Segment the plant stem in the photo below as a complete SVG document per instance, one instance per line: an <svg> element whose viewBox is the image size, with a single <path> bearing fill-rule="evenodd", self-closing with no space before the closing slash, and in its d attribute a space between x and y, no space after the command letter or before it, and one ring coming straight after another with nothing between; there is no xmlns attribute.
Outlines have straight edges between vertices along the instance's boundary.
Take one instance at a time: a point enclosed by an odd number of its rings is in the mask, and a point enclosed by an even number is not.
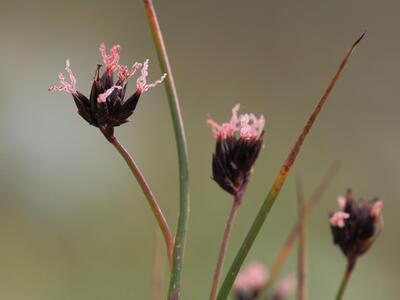
<svg viewBox="0 0 400 300"><path fill-rule="evenodd" d="M346 64L354 49L364 36L363 33L353 44L346 54L324 93L314 110L289 154L288 157L282 166L266 198L252 224L226 276L217 298L219 300L226 300L232 287L234 281L248 253L251 248L275 201L292 168L299 153L302 145L317 117L321 111Z"/></svg>
<svg viewBox="0 0 400 300"><path fill-rule="evenodd" d="M307 268L306 255L306 220L304 200L303 185L298 177L297 184L297 191L299 218L299 234L298 257L298 295L297 300L307 300L306 272Z"/></svg>
<svg viewBox="0 0 400 300"><path fill-rule="evenodd" d="M168 300L179 300L181 277L185 247L189 209L189 183L188 160L187 147L182 117L177 93L172 72L169 61L167 52L152 0L144 0L145 8L156 49L160 65L162 72L167 73L165 84L170 111L172 118L178 152L179 168L180 196L179 209L179 215L175 239L175 243L173 255L173 263L170 283Z"/></svg>
<svg viewBox="0 0 400 300"><path fill-rule="evenodd" d="M271 267L270 274L270 278L267 285L264 289L263 294L266 294L266 290L273 284L278 275L292 248L294 243L299 235L299 230L300 226L298 221L292 228L286 239L285 243L279 252ZM307 220L311 214L314 208L318 203L333 177L336 173L338 169L339 164L334 164L329 170L327 174L323 179L311 196L307 204L304 208L305 219Z"/></svg>
<svg viewBox="0 0 400 300"><path fill-rule="evenodd" d="M356 263L356 259L348 259L347 267L345 272L341 283L339 289L335 298L335 300L340 300L342 299L347 286L351 275Z"/></svg>
<svg viewBox="0 0 400 300"><path fill-rule="evenodd" d="M243 199L239 197L235 197L232 205L231 210L226 223L223 236L215 269L212 285L210 296L209 300L215 300L217 293L219 281L220 281L221 273L228 244L229 238L230 238L231 228L239 207L240 207L242 200Z"/></svg>
<svg viewBox="0 0 400 300"><path fill-rule="evenodd" d="M118 140L115 136L109 137L102 131L110 143L114 146L124 159L132 172L147 199L150 206L157 221L163 235L166 245L169 263L172 264L173 239L167 222L157 201L146 180L140 169L133 158Z"/></svg>

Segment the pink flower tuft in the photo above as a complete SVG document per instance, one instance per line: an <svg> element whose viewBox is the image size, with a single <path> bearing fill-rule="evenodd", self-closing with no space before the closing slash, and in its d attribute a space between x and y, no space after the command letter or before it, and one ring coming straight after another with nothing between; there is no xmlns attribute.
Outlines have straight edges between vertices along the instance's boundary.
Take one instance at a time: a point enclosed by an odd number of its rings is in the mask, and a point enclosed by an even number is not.
<svg viewBox="0 0 400 300"><path fill-rule="evenodd" d="M233 137L236 132L239 132L239 136L244 139L259 138L263 131L264 130L265 120L264 116L260 116L259 120L254 114L245 114L238 116L238 111L241 105L237 104L232 110L232 117L228 123L224 123L220 125L210 118L206 121L211 127L213 137L217 139L222 138Z"/></svg>
<svg viewBox="0 0 400 300"><path fill-rule="evenodd" d="M340 196L339 196L337 200L337 201L339 208L344 209L346 205L347 199L346 201L346 197Z"/></svg>
<svg viewBox="0 0 400 300"><path fill-rule="evenodd" d="M120 81L124 81L128 79L134 75L138 69L142 67L142 64L136 62L132 67L130 71L127 66L123 65L118 65L118 69L119 73L118 72L118 77Z"/></svg>
<svg viewBox="0 0 400 300"><path fill-rule="evenodd" d="M48 91L64 91L70 94L75 94L77 93L76 86L76 80L74 75L71 69L70 68L70 62L71 61L67 60L65 69L69 76L71 83L68 83L65 78L65 76L61 73L59 73L58 77L61 84L60 86L51 86Z"/></svg>
<svg viewBox="0 0 400 300"><path fill-rule="evenodd" d="M238 275L234 283L233 288L236 292L245 291L259 291L266 283L268 279L268 273L266 269L261 263L253 262L246 266Z"/></svg>
<svg viewBox="0 0 400 300"><path fill-rule="evenodd" d="M118 62L119 64L120 49L121 49L120 45L115 45L110 49L110 53L108 56L105 43L101 43L99 50L103 59L104 65L105 65L107 70L112 72L116 71L119 67Z"/></svg>
<svg viewBox="0 0 400 300"><path fill-rule="evenodd" d="M381 209L382 211L383 203L376 198L369 200L362 199L354 200L352 192L349 188L345 197L345 201L339 197L339 204L342 208L341 211L329 214L329 220L334 243L339 246L344 255L350 260L357 258L367 252L378 236L383 224ZM345 202L345 206L342 202Z"/></svg>
<svg viewBox="0 0 400 300"><path fill-rule="evenodd" d="M335 226L339 228L343 228L345 225L345 220L349 218L350 216L350 214L345 212L339 211L340 212L335 212L330 218L329 220L332 226Z"/></svg>
<svg viewBox="0 0 400 300"><path fill-rule="evenodd" d="M91 125L100 128L109 140L113 137L114 128L129 121L128 119L134 112L139 100L141 93L162 82L166 75L164 74L161 79L149 84L145 81L148 74L148 59L144 64L135 62L131 68L119 64L121 46L117 45L113 46L108 52L105 44L102 42L99 48L105 67L104 72L100 75L102 65L98 64L93 79L89 98L76 89L77 82L74 75L71 70L69 60L67 60L65 69L70 78L67 82L65 73L60 73L58 77L61 85L49 87L49 91L64 91L71 94L78 109L78 114ZM139 77L137 80L138 85L137 89L132 95L125 98L128 79L135 75L137 69L142 69ZM117 74L118 78L114 84L116 75Z"/></svg>
<svg viewBox="0 0 400 300"><path fill-rule="evenodd" d="M295 290L297 285L297 280L295 276L293 275L288 275L288 276L281 280L276 287L275 296L274 300L275 299L288 299Z"/></svg>
<svg viewBox="0 0 400 300"><path fill-rule="evenodd" d="M139 93L145 92L149 90L150 88L154 87L163 82L163 81L167 75L166 73L162 75L160 79L155 81L155 82L148 84L146 79L148 75L148 65L149 59L147 59L143 64L143 66L141 70L141 75L137 80L137 88Z"/></svg>
<svg viewBox="0 0 400 300"><path fill-rule="evenodd" d="M372 208L371 211L371 215L372 217L377 219L380 218L381 214L381 211L383 207L383 205L382 201L378 201L374 203Z"/></svg>
<svg viewBox="0 0 400 300"><path fill-rule="evenodd" d="M120 86L114 85L103 93L99 95L97 101L100 103L105 103L107 98L107 97L111 95L115 89L117 89L119 90L123 88Z"/></svg>

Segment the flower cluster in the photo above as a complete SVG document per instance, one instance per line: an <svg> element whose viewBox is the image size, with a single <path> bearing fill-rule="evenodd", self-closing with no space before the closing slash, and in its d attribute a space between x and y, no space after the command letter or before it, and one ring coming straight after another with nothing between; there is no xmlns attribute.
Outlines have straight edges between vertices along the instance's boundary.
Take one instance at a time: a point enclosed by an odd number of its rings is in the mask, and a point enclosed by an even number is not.
<svg viewBox="0 0 400 300"><path fill-rule="evenodd" d="M237 300L253 300L258 299L261 294L263 288L265 287L269 280L268 270L260 263L256 262L252 262L244 268L238 275L234 283L233 288L234 298ZM296 287L297 283L295 278L293 275L289 275L280 281L276 286L271 296L271 300L284 300L288 298L292 294Z"/></svg>
<svg viewBox="0 0 400 300"><path fill-rule="evenodd" d="M165 74L158 80L153 83L147 83L148 69L148 59L143 63L135 63L130 69L126 66L119 64L121 45L112 46L108 55L104 42L100 47L100 51L103 61L105 69L100 77L100 70L102 66L98 65L95 73L89 98L77 90L75 77L71 69L69 60L67 60L65 69L68 74L70 82L67 81L64 74L60 73L58 77L60 82L60 86L53 86L48 89L51 91L64 91L72 95L78 109L78 113L90 124L99 128L110 139L113 135L113 128L127 122L129 117L133 114L141 94L151 88L162 82L166 75ZM137 70L140 70L140 74L136 81L136 91L124 101L127 88L128 79L135 75ZM114 73L117 73L117 79L114 84Z"/></svg>
<svg viewBox="0 0 400 300"><path fill-rule="evenodd" d="M330 224L334 241L341 249L344 254L349 260L353 260L366 252L375 240L379 233L381 228L382 220L381 210L383 206L382 201L375 199L368 201L355 201L351 190L348 190L346 196L338 198L338 204L341 210L330 214Z"/></svg>
<svg viewBox="0 0 400 300"><path fill-rule="evenodd" d="M262 147L265 121L264 117L257 118L254 114L250 114L238 115L239 105L236 105L232 110L232 116L229 122L220 125L208 118L208 123L211 127L213 135L216 140L216 147L213 156L212 164L213 178L224 190L233 195L240 198L245 189L250 177L252 167L257 158Z"/></svg>

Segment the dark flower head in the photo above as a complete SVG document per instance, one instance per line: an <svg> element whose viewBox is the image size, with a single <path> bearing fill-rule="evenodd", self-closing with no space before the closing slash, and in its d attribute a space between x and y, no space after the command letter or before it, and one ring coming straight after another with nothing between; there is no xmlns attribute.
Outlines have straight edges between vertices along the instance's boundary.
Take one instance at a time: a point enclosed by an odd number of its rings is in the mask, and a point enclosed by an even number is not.
<svg viewBox="0 0 400 300"><path fill-rule="evenodd" d="M71 69L69 60L67 60L65 69L69 76L70 84L62 73L59 74L60 85L50 87L49 91L64 91L72 95L79 113L88 123L101 129L104 134L110 139L113 135L113 128L122 124L128 122L128 118L133 114L141 94L151 88L162 82L166 75L165 74L158 80L153 83L148 84L146 80L148 73L148 59L143 63L135 63L131 69L123 65L119 65L120 45L115 45L110 50L110 54L107 54L106 47L103 42L100 47L100 52L102 56L105 69L103 74L100 76L101 65L97 65L89 98L77 90L75 77ZM125 99L127 87L128 79L134 75L139 68L140 74L136 81L136 91L129 97ZM114 84L114 73L117 73L117 80Z"/></svg>
<svg viewBox="0 0 400 300"><path fill-rule="evenodd" d="M334 241L341 249L344 254L349 260L353 260L367 251L377 237L381 229L382 221L381 208L382 210L383 205L381 201L377 199L366 201L361 200L357 201L354 200L351 190L348 190L346 197L338 197L338 204L341 210L330 214L330 224Z"/></svg>
<svg viewBox="0 0 400 300"><path fill-rule="evenodd" d="M252 300L259 299L263 289L269 281L269 275L268 271L263 264L256 262L252 262L245 267L239 273L233 285L233 291L234 299L239 300ZM279 281L275 287L271 296L271 300L284 300L290 297L294 291L296 287L297 283L296 278L292 275L290 275Z"/></svg>
<svg viewBox="0 0 400 300"><path fill-rule="evenodd" d="M228 123L218 124L214 121L208 118L208 123L211 127L213 135L216 140L216 146L212 162L213 179L227 192L237 197L241 196L245 189L251 174L252 167L257 158L263 143L264 126L265 120L262 115L258 120L254 114L250 114L238 115L239 105L236 105L232 110L232 118Z"/></svg>

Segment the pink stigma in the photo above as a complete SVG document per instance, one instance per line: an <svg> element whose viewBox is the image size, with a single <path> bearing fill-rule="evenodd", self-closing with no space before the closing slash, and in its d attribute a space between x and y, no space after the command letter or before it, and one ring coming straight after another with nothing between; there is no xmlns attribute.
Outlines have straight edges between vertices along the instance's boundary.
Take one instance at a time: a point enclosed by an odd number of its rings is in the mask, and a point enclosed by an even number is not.
<svg viewBox="0 0 400 300"><path fill-rule="evenodd" d="M120 52L121 46L119 45L115 45L110 49L110 53L108 56L105 43L101 43L99 50L103 59L104 65L105 65L107 70L111 70L112 72L116 71L119 67L118 63L119 61Z"/></svg>
<svg viewBox="0 0 400 300"><path fill-rule="evenodd" d="M127 66L123 65L118 65L119 75L118 73L119 80L124 81L128 79L134 75L138 69L142 67L142 64L136 62L132 67L130 71Z"/></svg>
<svg viewBox="0 0 400 300"><path fill-rule="evenodd" d="M141 70L141 75L137 80L137 88L139 93L145 92L163 82L163 81L167 75L166 73L162 75L160 79L155 81L155 82L149 84L147 83L148 69L148 65L149 59L147 59L143 64L143 66Z"/></svg>
<svg viewBox="0 0 400 300"><path fill-rule="evenodd" d="M77 93L76 86L76 80L74 75L71 69L70 68L70 64L69 60L67 60L65 69L69 76L71 83L68 83L65 78L65 76L61 73L59 73L58 77L61 84L62 85L56 86L51 86L48 91L64 91L70 94L75 94Z"/></svg>
<svg viewBox="0 0 400 300"><path fill-rule="evenodd" d="M378 201L376 202L375 202L371 210L371 216L374 218L378 219L381 215L381 211L383 207L383 205L382 201Z"/></svg>
<svg viewBox="0 0 400 300"><path fill-rule="evenodd" d="M346 205L347 200L346 199L345 197L341 196L340 195L337 199L337 201L339 208L344 209Z"/></svg>
<svg viewBox="0 0 400 300"><path fill-rule="evenodd" d="M105 103L107 98L107 97L111 95L115 89L119 89L119 90L123 88L120 86L114 85L105 92L99 95L97 100L99 104L100 103Z"/></svg>
<svg viewBox="0 0 400 300"><path fill-rule="evenodd" d="M350 214L345 212L339 211L340 212L335 212L330 218L329 220L332 226L338 227L339 228L343 228L345 225L345 220L349 218L350 216Z"/></svg>
<svg viewBox="0 0 400 300"><path fill-rule="evenodd" d="M232 110L232 117L228 123L224 123L220 125L210 118L206 121L211 127L212 133L214 138L225 138L234 136L235 133L238 132L240 137L246 139L259 138L263 131L264 130L265 120L264 116L260 116L259 120L254 114L244 114L238 116L238 111L241 105L237 104Z"/></svg>
<svg viewBox="0 0 400 300"><path fill-rule="evenodd" d="M266 269L261 263L253 262L246 266L238 275L234 283L233 287L235 291L253 291L260 290L266 283L268 279L268 273Z"/></svg>

